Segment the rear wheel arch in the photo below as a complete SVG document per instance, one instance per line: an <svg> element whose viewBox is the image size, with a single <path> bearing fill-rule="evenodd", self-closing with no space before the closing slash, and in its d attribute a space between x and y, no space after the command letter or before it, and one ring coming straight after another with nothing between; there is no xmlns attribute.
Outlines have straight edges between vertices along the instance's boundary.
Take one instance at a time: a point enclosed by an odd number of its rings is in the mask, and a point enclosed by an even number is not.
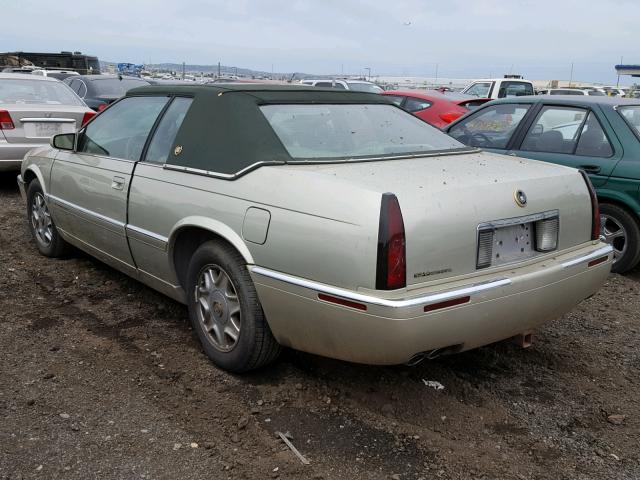
<svg viewBox="0 0 640 480"><path fill-rule="evenodd" d="M638 205L638 210L634 210L634 205L631 205L623 199L618 197L610 196L605 193L601 194L598 190L597 193L598 201L599 205L606 204L610 204L618 207L623 209L633 217L640 226L640 205Z"/></svg>
<svg viewBox="0 0 640 480"><path fill-rule="evenodd" d="M198 225L185 225L175 230L169 241L169 255L177 279L180 285L184 288L186 283L188 267L192 256L201 245L209 241L216 241L227 245L240 254L247 264L253 264L253 258L239 236L233 240L222 234L209 228Z"/></svg>

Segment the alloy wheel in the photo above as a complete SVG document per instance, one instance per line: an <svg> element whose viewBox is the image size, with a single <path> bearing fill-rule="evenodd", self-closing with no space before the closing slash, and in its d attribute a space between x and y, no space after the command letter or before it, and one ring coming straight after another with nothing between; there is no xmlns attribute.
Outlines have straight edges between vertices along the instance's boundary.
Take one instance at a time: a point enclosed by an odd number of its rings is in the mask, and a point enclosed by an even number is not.
<svg viewBox="0 0 640 480"><path fill-rule="evenodd" d="M38 191L33 197L31 208L31 223L35 234L38 241L45 246L50 246L53 236L53 227L50 214L46 202L42 193Z"/></svg>
<svg viewBox="0 0 640 480"><path fill-rule="evenodd" d="M614 259L614 264L622 257L623 257L627 250L627 232L621 222L614 217L607 215L601 215L602 234L606 243L610 244L613 248Z"/></svg>
<svg viewBox="0 0 640 480"><path fill-rule="evenodd" d="M207 265L200 272L195 289L195 296L197 316L209 339L214 347L223 352L230 352L237 343L240 335L241 321L241 309L236 288L228 274L219 265Z"/></svg>

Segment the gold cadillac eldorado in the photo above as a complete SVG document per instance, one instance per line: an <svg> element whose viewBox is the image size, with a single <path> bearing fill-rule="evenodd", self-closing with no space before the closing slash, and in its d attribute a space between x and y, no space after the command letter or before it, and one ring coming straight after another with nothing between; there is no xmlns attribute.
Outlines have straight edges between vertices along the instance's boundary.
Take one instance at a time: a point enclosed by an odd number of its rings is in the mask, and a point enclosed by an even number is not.
<svg viewBox="0 0 640 480"><path fill-rule="evenodd" d="M283 346L339 359L372 364L414 363L422 358L463 351L529 332L566 312L598 290L611 270L611 247L601 242L597 199L584 172L547 163L488 153L467 147L392 104L383 96L310 87L217 84L152 86L135 89L94 118L78 132L54 136L50 146L32 150L24 159L19 181L36 247L47 257L63 256L71 244L188 306L190 318L207 355L220 367L240 373L273 361Z"/></svg>

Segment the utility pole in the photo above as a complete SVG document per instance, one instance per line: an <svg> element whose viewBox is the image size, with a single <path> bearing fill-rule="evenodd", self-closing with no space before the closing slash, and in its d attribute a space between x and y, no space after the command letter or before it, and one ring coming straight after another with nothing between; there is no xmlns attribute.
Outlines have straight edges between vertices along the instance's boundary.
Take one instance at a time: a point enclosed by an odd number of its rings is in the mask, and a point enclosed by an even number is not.
<svg viewBox="0 0 640 480"><path fill-rule="evenodd" d="M371 69L370 67L366 67L363 69L368 71L368 80L371 81Z"/></svg>
<svg viewBox="0 0 640 480"><path fill-rule="evenodd" d="M437 87L438 79L438 73L439 65L440 64L436 63L435 70L435 80L434 84L436 88Z"/></svg>
<svg viewBox="0 0 640 480"><path fill-rule="evenodd" d="M571 66L570 74L569 85L567 86L571 87L572 85L572 81L574 68L574 64L572 61Z"/></svg>
<svg viewBox="0 0 640 480"><path fill-rule="evenodd" d="M619 86L620 75L618 71L617 80L616 87L620 87ZM624 64L623 63L623 56L621 56L620 61L620 65Z"/></svg>
<svg viewBox="0 0 640 480"><path fill-rule="evenodd" d="M218 65L218 74L217 72L218 79L221 75L221 65L219 60Z"/></svg>
<svg viewBox="0 0 640 480"><path fill-rule="evenodd" d="M182 80L186 79L185 78L185 63L183 60L182 65Z"/></svg>

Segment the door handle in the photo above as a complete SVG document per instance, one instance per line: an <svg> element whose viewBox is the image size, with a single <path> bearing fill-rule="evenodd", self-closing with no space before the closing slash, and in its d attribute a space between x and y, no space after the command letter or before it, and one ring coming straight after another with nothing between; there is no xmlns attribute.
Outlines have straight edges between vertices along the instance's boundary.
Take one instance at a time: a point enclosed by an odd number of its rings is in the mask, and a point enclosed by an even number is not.
<svg viewBox="0 0 640 480"><path fill-rule="evenodd" d="M587 173L595 174L599 173L601 169L599 166L595 165L580 165L579 168L583 170Z"/></svg>
<svg viewBox="0 0 640 480"><path fill-rule="evenodd" d="M123 190L124 185L126 180L122 177L115 176L112 180L111 188L118 190Z"/></svg>

